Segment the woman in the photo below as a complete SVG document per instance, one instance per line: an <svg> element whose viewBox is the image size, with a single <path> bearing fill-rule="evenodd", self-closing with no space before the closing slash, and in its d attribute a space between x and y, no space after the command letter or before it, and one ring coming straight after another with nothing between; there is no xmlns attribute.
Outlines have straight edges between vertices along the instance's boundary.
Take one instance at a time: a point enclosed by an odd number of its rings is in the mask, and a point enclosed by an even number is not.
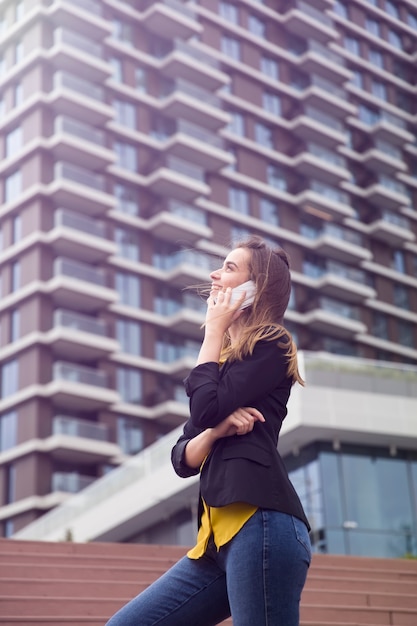
<svg viewBox="0 0 417 626"><path fill-rule="evenodd" d="M190 399L190 418L172 452L174 470L182 477L200 474L199 529L196 546L162 577L123 608L108 622L108 626L212 626L232 615L234 626L298 626L300 599L311 557L308 521L277 450L278 437L292 386L296 381L303 384L297 368L296 349L289 334L282 325L290 294L290 276L288 258L282 249L272 250L258 237L252 237L233 248L222 267L210 275L212 284L207 308L204 337L196 365L184 383ZM244 290L235 300L233 289L253 280L256 293L252 304Z"/></svg>

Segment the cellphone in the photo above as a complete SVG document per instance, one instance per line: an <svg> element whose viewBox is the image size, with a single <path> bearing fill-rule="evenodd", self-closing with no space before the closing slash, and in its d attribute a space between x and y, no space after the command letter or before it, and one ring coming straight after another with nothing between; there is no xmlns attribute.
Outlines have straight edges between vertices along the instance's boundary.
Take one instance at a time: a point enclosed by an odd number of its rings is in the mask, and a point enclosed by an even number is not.
<svg viewBox="0 0 417 626"><path fill-rule="evenodd" d="M243 292L246 292L245 298L238 310L243 310L252 304L254 300L256 293L256 287L254 281L250 280L232 289L231 304L234 304L241 296Z"/></svg>

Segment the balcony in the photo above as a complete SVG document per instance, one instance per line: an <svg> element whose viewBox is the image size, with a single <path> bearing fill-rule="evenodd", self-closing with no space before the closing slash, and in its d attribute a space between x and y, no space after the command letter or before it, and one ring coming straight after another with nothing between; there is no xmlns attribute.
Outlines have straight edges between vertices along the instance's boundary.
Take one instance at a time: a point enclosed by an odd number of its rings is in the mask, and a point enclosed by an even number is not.
<svg viewBox="0 0 417 626"><path fill-rule="evenodd" d="M282 22L286 29L299 37L316 40L325 43L332 39L335 40L338 38L338 32L333 28L331 18L327 16L324 12L316 9L306 2L298 1L297 7L288 11L283 17Z"/></svg>
<svg viewBox="0 0 417 626"><path fill-rule="evenodd" d="M115 204L115 198L110 194L106 193L105 177L90 170L65 162L61 161L55 163L54 170L54 181L50 184L48 189L50 197L52 198L57 206L64 206L69 209L77 211L81 205L86 214L93 215L103 214L109 209L114 208Z"/></svg>
<svg viewBox="0 0 417 626"><path fill-rule="evenodd" d="M166 272L166 280L170 285L182 288L186 287L192 284L208 283L210 272L212 269L209 255L193 250L182 250L171 256L168 261L169 266Z"/></svg>
<svg viewBox="0 0 417 626"><path fill-rule="evenodd" d="M397 210L401 207L410 205L410 199L407 193L407 189L405 185L395 179L382 174L380 174L378 178L378 182L370 186L364 190L364 196L372 203L380 209Z"/></svg>
<svg viewBox="0 0 417 626"><path fill-rule="evenodd" d="M210 191L210 187L205 183L205 174L202 168L177 157L172 157L168 156L165 160L165 164L151 174L147 178L147 188L151 190L155 194L185 202L191 202L201 195L209 195Z"/></svg>
<svg viewBox="0 0 417 626"><path fill-rule="evenodd" d="M163 211L158 213L148 220L147 227L148 231L157 238L171 242L173 241L182 242L188 245L194 245L200 239L210 239L212 235L212 229L206 225L205 215L201 210L183 203L174 201L170 201L168 204L169 211Z"/></svg>
<svg viewBox="0 0 417 626"><path fill-rule="evenodd" d="M335 84L342 84L350 78L351 74L350 70L346 68L344 59L330 48L314 40L309 40L309 50L301 55L297 61L297 65L304 71L309 74L316 74L320 75L325 79L331 81Z"/></svg>
<svg viewBox="0 0 417 626"><path fill-rule="evenodd" d="M117 295L115 291L105 286L105 276L103 271L85 263L79 262L66 258L61 257L54 260L54 277L47 283L48 289L57 307L67 309L76 309L84 312L97 311L113 303L117 300Z"/></svg>
<svg viewBox="0 0 417 626"><path fill-rule="evenodd" d="M77 167L81 167L92 170L104 168L115 161L115 157L113 151L105 147L106 137L104 131L89 124L84 123L67 116L56 116L54 123L54 134L49 140L51 150L54 156L55 160L70 163L77 163Z"/></svg>
<svg viewBox="0 0 417 626"><path fill-rule="evenodd" d="M195 339L202 340L202 325L205 319L205 314L206 306L204 303L204 310L194 310L187 308L181 310L165 319L165 327L179 334ZM193 363L192 368L195 364L195 358Z"/></svg>
<svg viewBox="0 0 417 626"><path fill-rule="evenodd" d="M48 97L49 101L57 113L82 120L95 126L100 126L113 118L114 114L113 108L106 104L104 90L101 85L84 79L70 72L56 71L53 78L53 88Z"/></svg>
<svg viewBox="0 0 417 626"><path fill-rule="evenodd" d="M112 353L117 351L119 346L117 340L107 337L107 330L105 324L94 317L69 310L57 309L54 313L53 329L46 334L47 342L51 347L54 355L58 358L63 358L72 360L76 362L84 362L93 361L108 357Z"/></svg>
<svg viewBox="0 0 417 626"><path fill-rule="evenodd" d="M403 148L404 143L414 143L414 137L412 133L407 130L407 122L403 119L395 115L385 111L378 114L363 107L359 107L359 118L349 118L348 122L353 126L359 127L360 129L370 133L375 139L393 143Z"/></svg>
<svg viewBox="0 0 417 626"><path fill-rule="evenodd" d="M320 298L320 308L315 308L304 314L304 321L311 329L324 334L329 334L343 338L353 338L354 334L366 332L366 325L360 321L359 311L356 307L326 298Z"/></svg>
<svg viewBox="0 0 417 626"><path fill-rule="evenodd" d="M348 302L359 303L369 298L374 298L376 294L375 290L367 284L367 277L365 272L359 269L346 267L336 262L328 261L324 269L320 269L305 263L305 274L313 278L312 283L318 292L330 298L340 299Z"/></svg>
<svg viewBox="0 0 417 626"><path fill-rule="evenodd" d="M307 213L315 213L317 216L321 214L322 218L327 220L336 217L354 217L355 213L350 204L350 199L348 194L337 188L318 181L313 180L311 183L311 188L300 193L297 197L297 204Z"/></svg>
<svg viewBox="0 0 417 626"><path fill-rule="evenodd" d="M92 484L97 479L94 477L81 475L77 472L54 472L52 476L51 492L56 492L58 491L68 493L77 493Z"/></svg>
<svg viewBox="0 0 417 626"><path fill-rule="evenodd" d="M111 29L106 20L101 17L103 4L98 0L55 0L48 9L48 18L57 26L63 26L89 38L91 40L100 41L110 33Z"/></svg>
<svg viewBox="0 0 417 626"><path fill-rule="evenodd" d="M105 409L119 400L118 393L114 390L109 388L108 376L94 368L81 366L77 364L64 361L56 361L53 366L53 378L52 382L45 386L45 393L51 400L55 407L59 407L66 411L96 411Z"/></svg>
<svg viewBox="0 0 417 626"><path fill-rule="evenodd" d="M112 255L116 254L117 247L115 243L106 239L104 223L85 215L80 212L76 212L65 208L57 208L54 213L54 228L48 232L48 240L57 256L74 258L87 263L96 263L102 261Z"/></svg>
<svg viewBox="0 0 417 626"><path fill-rule="evenodd" d="M188 82L210 91L215 91L231 80L220 68L219 62L207 53L200 49L195 45L177 39L174 43L174 49L166 57L162 59L160 67L161 73L172 79L182 79Z"/></svg>
<svg viewBox="0 0 417 626"><path fill-rule="evenodd" d="M110 442L109 427L100 423L74 418L67 415L57 415L53 418L52 427L52 435L44 440L49 453L55 460L86 465L94 465L108 462L120 455L120 449L118 445Z"/></svg>
<svg viewBox="0 0 417 626"><path fill-rule="evenodd" d="M229 114L222 110L220 98L209 91L184 80L177 80L175 90L165 98L160 101L161 111L164 115L176 119L186 119L193 123L209 129L215 131L224 126L229 122L230 118Z"/></svg>
<svg viewBox="0 0 417 626"><path fill-rule="evenodd" d="M53 65L58 69L71 72L76 67L79 74L87 80L98 81L105 80L111 73L111 69L109 64L103 60L103 47L101 43L94 40L90 37L64 27L65 28L56 28L54 32L54 45L49 51L49 57Z"/></svg>
<svg viewBox="0 0 417 626"><path fill-rule="evenodd" d="M317 142L334 150L339 145L345 142L346 129L344 123L335 117L331 116L316 108L307 106L305 109L305 113L295 118L290 122L291 128L295 135L307 142Z"/></svg>
<svg viewBox="0 0 417 626"><path fill-rule="evenodd" d="M349 180L350 174L346 167L346 159L333 151L318 144L312 142L307 144L307 151L304 151L292 160L296 169L308 178L319 178L328 184L337 186L340 181Z"/></svg>
<svg viewBox="0 0 417 626"><path fill-rule="evenodd" d="M220 136L196 124L183 120L178 120L176 126L176 130L164 143L164 150L177 157L188 161L209 171L213 171L232 164L234 161L233 157L224 148L224 141Z"/></svg>
<svg viewBox="0 0 417 626"><path fill-rule="evenodd" d="M300 98L306 105L323 111L333 116L341 118L345 118L347 114L353 115L356 111L356 107L349 102L348 103L346 91L343 88L335 86L331 81L327 80L320 76L316 75L311 75L311 85L301 93Z"/></svg>
<svg viewBox="0 0 417 626"><path fill-rule="evenodd" d="M187 39L202 32L202 27L195 18L194 12L187 6L177 0L161 0L157 2L150 2L149 8L142 13L142 24L150 31L154 33L159 37Z"/></svg>
<svg viewBox="0 0 417 626"><path fill-rule="evenodd" d="M370 236L391 246L400 246L407 242L415 242L415 236L411 229L411 224L408 218L387 210L382 213L381 218L374 221L368 227L368 232Z"/></svg>
<svg viewBox="0 0 417 626"><path fill-rule="evenodd" d="M334 223L325 223L322 229L318 230L310 228L302 228L300 232L304 236L309 240L308 245L310 249L315 251L325 257L329 257L345 263L355 263L362 260L370 260L373 256L368 249L364 237L359 232L352 231Z"/></svg>
<svg viewBox="0 0 417 626"><path fill-rule="evenodd" d="M374 147L360 155L361 160L366 166L368 168L378 174L382 173L391 176L395 175L398 171L405 171L407 169L402 157L402 152L400 148L392 144L392 143L377 139Z"/></svg>

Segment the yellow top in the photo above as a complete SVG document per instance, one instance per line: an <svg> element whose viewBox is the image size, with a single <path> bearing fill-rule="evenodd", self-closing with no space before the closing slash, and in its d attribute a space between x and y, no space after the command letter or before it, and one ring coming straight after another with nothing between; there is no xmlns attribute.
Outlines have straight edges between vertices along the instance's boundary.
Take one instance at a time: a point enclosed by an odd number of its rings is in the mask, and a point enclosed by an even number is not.
<svg viewBox="0 0 417 626"><path fill-rule="evenodd" d="M187 556L192 559L196 559L201 557L205 553L210 536L212 535L217 549L224 545L233 538L256 511L258 507L242 502L233 503L222 507L208 507L203 499L204 509L195 547L188 551Z"/></svg>

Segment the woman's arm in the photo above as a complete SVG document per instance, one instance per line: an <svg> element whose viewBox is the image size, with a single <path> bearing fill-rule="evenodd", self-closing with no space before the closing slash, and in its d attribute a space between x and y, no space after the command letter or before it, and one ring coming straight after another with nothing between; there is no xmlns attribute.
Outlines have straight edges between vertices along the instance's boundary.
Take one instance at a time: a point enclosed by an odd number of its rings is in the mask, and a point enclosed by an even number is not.
<svg viewBox="0 0 417 626"><path fill-rule="evenodd" d="M265 422L263 415L256 409L252 407L242 407L235 411L214 428L208 428L189 441L185 447L184 456L185 463L191 468L199 468L211 449L213 445L218 439L235 435L243 435L252 431L256 421Z"/></svg>

